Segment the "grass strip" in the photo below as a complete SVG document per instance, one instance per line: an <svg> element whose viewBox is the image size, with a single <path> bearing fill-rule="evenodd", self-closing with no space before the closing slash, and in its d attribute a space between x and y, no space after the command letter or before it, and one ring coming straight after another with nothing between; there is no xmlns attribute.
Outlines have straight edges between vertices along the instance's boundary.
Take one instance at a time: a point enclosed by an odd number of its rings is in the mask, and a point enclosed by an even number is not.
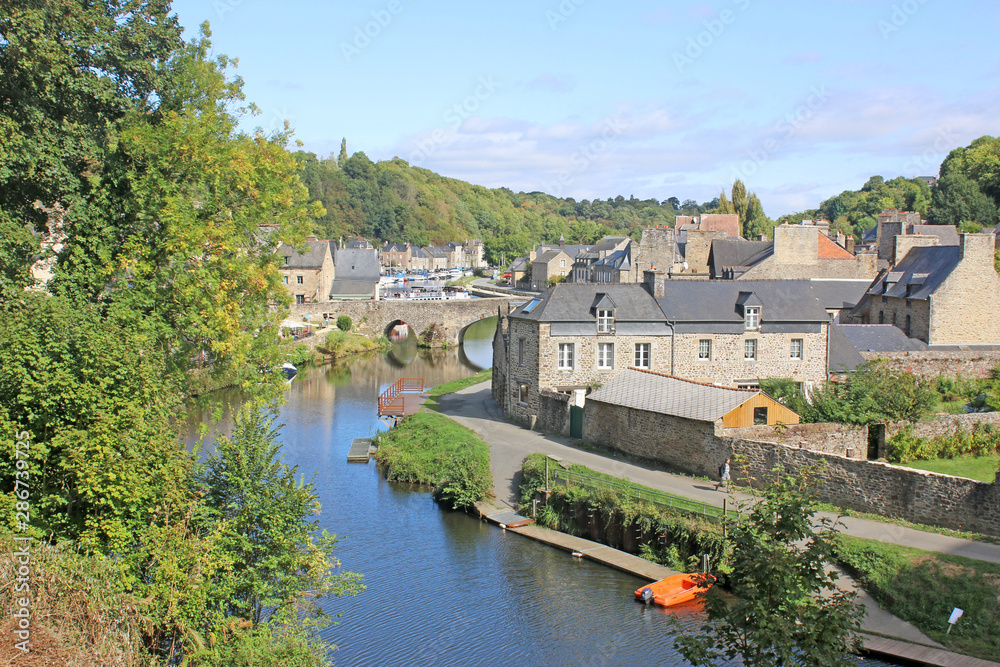
<svg viewBox="0 0 1000 667"><path fill-rule="evenodd" d="M375 459L387 480L418 483L432 486L435 499L449 505L454 509L470 509L475 503L490 497L493 483L490 467L489 449L486 443L471 430L440 414L423 411L406 418L389 431L380 435L380 442Z"/></svg>
<svg viewBox="0 0 1000 667"><path fill-rule="evenodd" d="M987 482L993 482L996 477L997 471L1000 464L1000 455L993 455L930 459L897 464L903 467L956 476Z"/></svg>
<svg viewBox="0 0 1000 667"><path fill-rule="evenodd" d="M487 381L491 380L492 376L492 369L487 369L478 372L470 377L460 379L434 386L428 392L429 397L425 404L426 408L437 411L441 408L438 399L440 396L456 392L471 386Z"/></svg>
<svg viewBox="0 0 1000 667"><path fill-rule="evenodd" d="M994 661L1000 653L1000 612L996 601L1000 598L1000 564L980 561L959 556L928 551L839 534L835 539L835 557L861 584L884 609L915 626L930 637L950 650ZM965 612L949 634L947 620L956 606Z"/></svg>

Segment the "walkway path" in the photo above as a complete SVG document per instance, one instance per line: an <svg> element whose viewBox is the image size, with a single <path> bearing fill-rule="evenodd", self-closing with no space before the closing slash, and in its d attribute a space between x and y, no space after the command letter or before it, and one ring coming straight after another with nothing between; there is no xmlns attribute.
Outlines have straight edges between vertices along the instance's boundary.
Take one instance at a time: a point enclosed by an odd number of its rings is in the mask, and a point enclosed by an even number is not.
<svg viewBox="0 0 1000 667"><path fill-rule="evenodd" d="M723 499L748 500L749 496L733 492L725 493L716 491L714 482L675 474L627 461L606 453L597 453L580 448L572 439L535 432L506 421L491 395L489 383L481 383L439 398L441 412L477 432L490 446L496 506L514 508L517 502L520 471L524 458L531 453L547 454L652 488L722 507ZM843 518L842 532L879 541L1000 563L1000 546L974 542L865 519ZM934 647L941 646L909 624L883 610L847 576L842 576L840 587L857 589L867 614L861 630ZM939 650L945 657L941 661L927 664L960 665L967 659L981 665L992 664ZM523 529L515 529L526 536L540 538ZM878 637L865 637L866 645ZM889 652L899 655L899 647ZM553 543L554 537L541 540Z"/></svg>

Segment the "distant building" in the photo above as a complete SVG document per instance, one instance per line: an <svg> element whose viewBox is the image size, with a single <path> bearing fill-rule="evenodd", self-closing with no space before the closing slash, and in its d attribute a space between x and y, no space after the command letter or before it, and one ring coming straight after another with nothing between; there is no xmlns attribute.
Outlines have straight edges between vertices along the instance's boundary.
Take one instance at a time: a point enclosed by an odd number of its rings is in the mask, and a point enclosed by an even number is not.
<svg viewBox="0 0 1000 667"><path fill-rule="evenodd" d="M377 299L380 274L377 250L373 248L360 248L338 248L335 252L335 274L331 286L329 296L331 300L356 299Z"/></svg>
<svg viewBox="0 0 1000 667"><path fill-rule="evenodd" d="M283 283L297 304L308 303L328 300L330 287L334 278L334 261L332 251L333 242L326 240L319 240L314 236L309 236L305 242L306 251L301 253L291 246L284 244L279 246L277 253L282 259L279 268Z"/></svg>

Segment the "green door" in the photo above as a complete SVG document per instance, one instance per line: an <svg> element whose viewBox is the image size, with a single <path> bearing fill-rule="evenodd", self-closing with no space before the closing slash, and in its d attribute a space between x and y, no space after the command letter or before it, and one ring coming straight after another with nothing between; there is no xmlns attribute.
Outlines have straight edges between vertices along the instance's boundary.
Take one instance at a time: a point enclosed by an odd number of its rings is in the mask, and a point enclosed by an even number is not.
<svg viewBox="0 0 1000 667"><path fill-rule="evenodd" d="M570 436L574 438L582 439L583 435L583 424L584 410L582 407L574 406L570 406Z"/></svg>

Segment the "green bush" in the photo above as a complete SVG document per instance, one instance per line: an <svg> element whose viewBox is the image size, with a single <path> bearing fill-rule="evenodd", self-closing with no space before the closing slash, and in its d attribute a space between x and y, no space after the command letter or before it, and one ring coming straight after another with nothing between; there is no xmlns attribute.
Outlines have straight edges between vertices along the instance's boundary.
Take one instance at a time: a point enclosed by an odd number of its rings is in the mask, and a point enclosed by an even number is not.
<svg viewBox="0 0 1000 667"><path fill-rule="evenodd" d="M344 332L348 332L352 329L353 323L352 319L347 315L339 315L336 321L337 328Z"/></svg>
<svg viewBox="0 0 1000 667"><path fill-rule="evenodd" d="M887 440L888 460L895 463L905 463L918 460L949 459L964 456L986 456L1000 451L1000 431L993 424L977 423L970 432L959 427L953 434L928 438L920 438L913 435L912 428L908 426L895 434Z"/></svg>

